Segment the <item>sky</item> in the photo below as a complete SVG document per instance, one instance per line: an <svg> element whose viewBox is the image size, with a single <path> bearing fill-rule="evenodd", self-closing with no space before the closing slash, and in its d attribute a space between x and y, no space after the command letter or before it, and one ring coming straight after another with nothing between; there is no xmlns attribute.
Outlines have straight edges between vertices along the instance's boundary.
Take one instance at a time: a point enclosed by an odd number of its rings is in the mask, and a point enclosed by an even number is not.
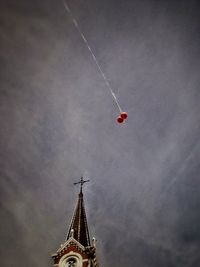
<svg viewBox="0 0 200 267"><path fill-rule="evenodd" d="M100 266L109 267L131 266L144 267L200 267L200 176L200 105L199 74L200 38L199 1L176 0L172 1L156 0L68 0L67 2L87 39L113 89L123 110L128 112L129 117L126 123L122 125L116 122L119 111L96 66L84 43L73 24L72 20L60 0L21 0L17 1L1 0L0 5L0 198L0 253L2 265L6 267L18 266L23 267L46 267L53 266L51 256L64 241L78 196L79 188L72 185L83 176L91 181L84 186L84 197L91 238L95 236L97 240L97 250Z"/></svg>

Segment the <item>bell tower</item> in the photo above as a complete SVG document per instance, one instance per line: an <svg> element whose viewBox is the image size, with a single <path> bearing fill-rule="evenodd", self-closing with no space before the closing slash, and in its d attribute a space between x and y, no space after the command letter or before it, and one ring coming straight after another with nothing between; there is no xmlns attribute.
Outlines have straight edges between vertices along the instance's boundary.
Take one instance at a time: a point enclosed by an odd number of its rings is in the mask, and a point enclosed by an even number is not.
<svg viewBox="0 0 200 267"><path fill-rule="evenodd" d="M80 184L80 191L78 197L78 201L71 222L67 236L65 242L52 256L54 263L53 267L99 267L98 262L97 264L96 253L95 240L93 237L92 244L90 239L87 221L84 203L83 194L83 187L84 183L89 182L89 180L85 181L81 176L80 182L74 183L75 185Z"/></svg>

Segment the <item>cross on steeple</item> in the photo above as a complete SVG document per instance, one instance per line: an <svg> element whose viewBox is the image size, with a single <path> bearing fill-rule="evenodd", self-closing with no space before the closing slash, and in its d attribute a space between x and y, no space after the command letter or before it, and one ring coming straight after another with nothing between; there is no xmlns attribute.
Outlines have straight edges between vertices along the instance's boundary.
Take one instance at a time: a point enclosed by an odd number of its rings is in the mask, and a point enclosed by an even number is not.
<svg viewBox="0 0 200 267"><path fill-rule="evenodd" d="M83 180L83 177L81 177L80 181L74 183L74 185L80 184L80 193L82 193L82 188L84 183L91 181L89 180Z"/></svg>
<svg viewBox="0 0 200 267"><path fill-rule="evenodd" d="M91 245L90 242L89 232L87 222L83 196L82 189L83 185L87 182L89 182L89 180L84 180L82 176L80 180L80 181L74 183L74 185L80 184L80 192L78 197L78 201L71 223L66 240L67 240L71 237L72 237L76 240L82 245L86 247Z"/></svg>
<svg viewBox="0 0 200 267"><path fill-rule="evenodd" d="M54 262L54 266L77 267L77 266L88 267L88 266L93 267L99 267L96 256L96 251L95 240L91 243L88 226L85 208L84 202L84 198L82 190L83 185L90 180L84 180L83 175L78 181L73 184L75 185L79 185L80 189L80 193L78 195L78 199L77 204L75 208L66 238L65 243L58 249L56 253L52 255Z"/></svg>

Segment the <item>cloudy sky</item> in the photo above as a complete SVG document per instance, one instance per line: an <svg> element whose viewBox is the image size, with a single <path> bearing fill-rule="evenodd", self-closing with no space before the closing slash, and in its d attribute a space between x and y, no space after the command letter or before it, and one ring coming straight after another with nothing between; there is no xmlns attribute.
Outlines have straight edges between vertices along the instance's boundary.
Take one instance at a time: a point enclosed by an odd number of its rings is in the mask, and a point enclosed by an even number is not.
<svg viewBox="0 0 200 267"><path fill-rule="evenodd" d="M123 109L128 112L129 118L126 124L122 125L117 124L118 110L95 65L87 49L65 9L61 0L0 0L0 7L0 165L0 237L1 241L0 250L2 266L45 267L53 266L50 256L63 243L77 199L78 189L72 185L83 175L92 181L84 187L84 192L91 237L96 235L100 265L106 267L134 266L141 267L200 267L200 138L200 77L199 73L200 39L199 1L189 0L160 1L156 0L69 0L68 4L98 59Z"/></svg>

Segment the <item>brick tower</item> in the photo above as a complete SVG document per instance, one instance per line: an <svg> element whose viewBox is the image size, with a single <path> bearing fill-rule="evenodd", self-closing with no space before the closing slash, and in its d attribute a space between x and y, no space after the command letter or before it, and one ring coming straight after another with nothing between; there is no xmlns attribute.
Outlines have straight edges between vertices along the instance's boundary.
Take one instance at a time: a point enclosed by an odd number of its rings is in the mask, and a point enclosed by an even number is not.
<svg viewBox="0 0 200 267"><path fill-rule="evenodd" d="M82 188L84 183L89 181L84 181L82 177L81 180L74 184L80 184L80 192L78 196L78 200L72 220L69 229L65 242L57 251L56 253L52 254L52 257L54 262L53 266L58 267L97 267L99 266L97 262L96 255L95 239L93 239L91 244L88 227L84 203Z"/></svg>

